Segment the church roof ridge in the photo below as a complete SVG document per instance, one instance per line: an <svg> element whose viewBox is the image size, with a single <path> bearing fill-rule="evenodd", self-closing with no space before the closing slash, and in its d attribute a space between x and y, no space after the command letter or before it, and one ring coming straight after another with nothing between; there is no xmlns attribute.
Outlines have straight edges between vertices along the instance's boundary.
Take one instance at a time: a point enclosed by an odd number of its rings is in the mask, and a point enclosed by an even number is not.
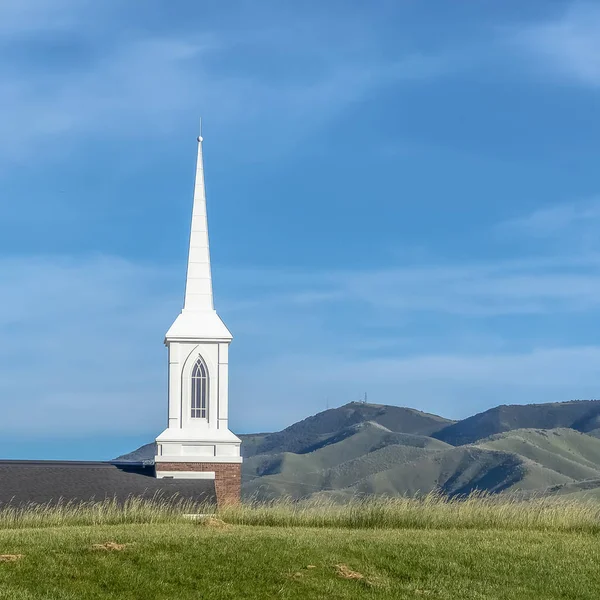
<svg viewBox="0 0 600 600"><path fill-rule="evenodd" d="M10 466L14 465L27 466L44 466L61 467L59 466L74 467L78 466L87 467L100 467L139 466L149 466L143 461L93 461L71 460L36 459L0 459L0 466Z"/></svg>

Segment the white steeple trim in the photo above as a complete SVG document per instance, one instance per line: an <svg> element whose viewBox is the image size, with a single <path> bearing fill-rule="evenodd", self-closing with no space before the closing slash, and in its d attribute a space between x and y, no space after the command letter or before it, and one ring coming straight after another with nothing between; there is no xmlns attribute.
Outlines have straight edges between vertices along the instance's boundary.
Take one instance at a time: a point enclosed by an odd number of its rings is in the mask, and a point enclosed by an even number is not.
<svg viewBox="0 0 600 600"><path fill-rule="evenodd" d="M194 195L189 251L184 306L184 310L201 311L214 310L212 287L206 201L202 147L203 138L199 135Z"/></svg>

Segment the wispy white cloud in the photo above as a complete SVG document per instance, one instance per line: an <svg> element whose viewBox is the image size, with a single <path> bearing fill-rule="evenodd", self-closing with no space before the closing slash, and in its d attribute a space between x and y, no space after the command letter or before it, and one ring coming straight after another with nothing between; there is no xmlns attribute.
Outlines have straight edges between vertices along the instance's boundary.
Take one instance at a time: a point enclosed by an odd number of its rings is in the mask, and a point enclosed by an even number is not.
<svg viewBox="0 0 600 600"><path fill-rule="evenodd" d="M597 221L600 219L600 198L595 198L590 200L560 204L535 210L528 215L500 224L501 229L538 237L549 237L557 235L561 235L575 227L587 226L589 224L598 225Z"/></svg>
<svg viewBox="0 0 600 600"><path fill-rule="evenodd" d="M412 406L452 416L462 416L497 403L554 400L593 395L600 382L596 372L600 350L568 339L539 346L522 336L505 336L498 328L490 345L480 332L482 321L495 317L535 317L554 322L568 315L595 315L600 309L600 257L591 251L512 261L478 261L327 271L219 270L218 307L237 337L232 350L232 426L243 431L281 426L331 404L357 399L366 389L372 400ZM235 127L247 120L268 124L269 146L276 151L312 127L320 127L354 104L392 83L437 78L455 67L443 58L412 53L391 59L366 52L362 60L311 44L313 56L326 56L317 69L306 68L301 77L272 78L252 72L251 65L237 71L213 68L233 52L243 52L243 39L209 31L148 33L132 27L130 36L110 38L84 65L67 74L59 70L0 69L2 159L24 157L42 144L68 147L85 134L119 138L166 133L193 114L210 111L215 122ZM180 308L180 268L166 269L115 258L62 259L44 257L0 260L0 337L0 373L1 431L63 435L96 432L157 432L164 424L166 373L162 335ZM550 70L595 87L598 78L595 8L584 4L557 21L523 28L517 36L520 45ZM61 37L89 31L100 3L12 2L0 4L0 37L5 45L36 31L60 31ZM505 233L543 240L595 234L600 204L592 200L538 211L500 226ZM306 42L304 34L256 31L252 34L274 55ZM420 342L425 333L413 324L436 319L440 322L435 351ZM39 7L36 19L28 21L26 7ZM461 332L452 331L454 320L461 320Z"/></svg>
<svg viewBox="0 0 600 600"><path fill-rule="evenodd" d="M55 31L68 30L80 22L82 13L88 10L92 3L88 0L3 0L0 4L0 39L13 38L41 31Z"/></svg>
<svg viewBox="0 0 600 600"><path fill-rule="evenodd" d="M497 403L557 400L594 395L600 376L597 371L600 349L567 339L539 344L519 337L487 339L480 329L481 320L500 315L523 316L533 314L557 322L565 312L579 311L594 316L600 309L600 261L590 257L584 261L554 265L543 261L344 272L274 274L271 270L220 270L218 296L219 310L236 335L232 352L231 386L232 424L239 432L281 426L326 406L357 399L366 389L373 401L403 404L452 416L463 416ZM80 436L90 433L155 433L163 426L166 397L166 367L162 336L181 306L179 270L106 257L80 259L31 257L0 260L0 338L0 400L3 415L0 431ZM413 325L425 314L437 319L455 315L463 318L460 330L438 328L434 351L425 331ZM472 330L464 319L474 319ZM571 272L584 267L585 275Z"/></svg>
<svg viewBox="0 0 600 600"><path fill-rule="evenodd" d="M3 416L0 430L30 435L79 436L94 432L136 433L156 426L164 412L164 391L162 335L177 309L178 298L166 295L163 288L177 289L164 284L170 279L168 272L118 259L97 257L83 260L42 258L0 260L0 297L3 303L0 318L0 398Z"/></svg>
<svg viewBox="0 0 600 600"><path fill-rule="evenodd" d="M79 135L92 134L147 135L162 133L172 125L172 119L198 99L194 92L199 82L189 77L193 61L200 58L207 49L207 44L200 40L193 42L164 39L147 39L132 42L123 47L109 51L91 68L75 75L62 73L34 75L25 72L4 79L0 87L0 92L4 99L5 109L0 117L0 134L6 140L10 140L10 154L14 157L16 153L26 157L34 147L59 140L70 140ZM209 94L205 91L203 95L205 100Z"/></svg>
<svg viewBox="0 0 600 600"><path fill-rule="evenodd" d="M5 141L4 160L27 156L33 148L51 140L55 152L63 144L73 143L79 136L92 134L142 137L170 133L181 121L195 122L199 113L209 114L214 126L234 128L249 122L260 123L263 130L277 132L268 139L275 152L291 143L295 135L305 135L342 112L345 108L384 86L401 81L416 81L438 77L451 68L442 57L408 53L400 58L376 59L366 55L359 61L324 45L320 52L322 59L298 69L295 76L271 77L248 66L244 70L213 67L239 60L245 52L244 36L236 32L202 30L193 32L163 30L160 35L144 31L137 23L131 23L131 34L125 37L105 30L105 35L85 35L104 25L97 15L103 11L97 3L71 3L64 0L51 9L46 7L30 27L36 29L46 27L50 32L60 28L61 44L75 38L78 44L85 40L90 57L85 65L75 71L54 67L41 70L26 60L16 70L7 63L0 69L3 110L0 114L0 133ZM297 44L304 44L304 31L289 30L287 38L265 26L264 31L255 23L254 37L268 53L294 55ZM0 33L0 40L9 45L27 32L27 6L34 12L38 2L25 1L4 8L7 19ZM118 4L110 3L114 21L120 19ZM20 48L27 47L30 38L19 39ZM123 19L131 19L133 15L123 13ZM303 39L289 39L301 34ZM315 38L310 44L320 44Z"/></svg>
<svg viewBox="0 0 600 600"><path fill-rule="evenodd" d="M275 272L271 270L244 272L229 271L228 280L242 288L247 281L246 295L264 297L268 304L277 303L292 306L327 304L333 307L343 304L370 309L393 320L402 312L427 312L483 318L498 315L515 315L565 313L600 309L600 256L590 254L585 256L510 261L478 262L456 265L452 264L351 271L301 272ZM274 289L274 281L288 291L284 294Z"/></svg>
<svg viewBox="0 0 600 600"><path fill-rule="evenodd" d="M320 410L361 398L365 390L371 402L410 406L452 418L463 418L499 404L519 404L599 397L600 375L597 366L600 356L600 347L562 347L536 348L522 352L453 352L438 354L425 353L417 355L376 359L312 354L279 357L270 360L268 378L262 368L246 369L243 364L243 390L247 398L260 397L261 401L247 411L238 406L246 418L240 422L250 431L265 426L282 427L283 405L289 423ZM235 385L234 392L243 392Z"/></svg>
<svg viewBox="0 0 600 600"><path fill-rule="evenodd" d="M242 344L256 349L254 358L237 363L232 383L232 397L244 397L251 404L235 406L236 426L244 430L279 427L329 406L357 399L367 390L371 401L411 406L459 419L497 404L557 401L599 396L600 375L597 369L600 347L579 345L577 336L561 335L559 342L551 333L575 315L594 320L600 311L600 259L592 255L583 257L496 262L367 271L315 273L229 272L225 278L249 292L254 304L234 307L227 300L240 294L230 289L220 304ZM504 333L502 327L487 328L490 320L500 318L518 325ZM529 317L535 317L537 325L527 326ZM434 333L429 332L431 319L436 324ZM492 339L485 331L494 331Z"/></svg>
<svg viewBox="0 0 600 600"><path fill-rule="evenodd" d="M585 200L568 202L552 205L535 210L527 215L506 221L497 226L496 231L502 238L526 240L532 243L549 245L560 250L563 255L584 257L592 255L600 250L598 231L600 227L600 198L595 197Z"/></svg>
<svg viewBox="0 0 600 600"><path fill-rule="evenodd" d="M587 2L576 2L570 4L566 12L556 19L525 25L516 31L512 40L534 60L538 68L546 75L564 79L595 88L600 86L600 7L597 3Z"/></svg>

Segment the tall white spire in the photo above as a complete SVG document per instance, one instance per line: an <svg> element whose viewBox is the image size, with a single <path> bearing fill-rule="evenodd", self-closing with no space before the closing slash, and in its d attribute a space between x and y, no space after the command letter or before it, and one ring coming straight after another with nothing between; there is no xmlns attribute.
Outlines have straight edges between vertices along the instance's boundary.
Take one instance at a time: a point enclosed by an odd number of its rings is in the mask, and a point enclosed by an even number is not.
<svg viewBox="0 0 600 600"><path fill-rule="evenodd" d="M239 501L241 481L240 439L228 429L228 353L232 335L214 309L213 303L202 150L202 136L198 140L198 154L184 308L166 334L165 341L169 353L168 426L156 439L157 452L155 457L156 477L199 479L214 479L218 503Z"/></svg>
<svg viewBox="0 0 600 600"><path fill-rule="evenodd" d="M198 138L198 149L190 241L185 294L184 311L209 311L214 309L211 273L206 201L202 147L203 138L200 134Z"/></svg>

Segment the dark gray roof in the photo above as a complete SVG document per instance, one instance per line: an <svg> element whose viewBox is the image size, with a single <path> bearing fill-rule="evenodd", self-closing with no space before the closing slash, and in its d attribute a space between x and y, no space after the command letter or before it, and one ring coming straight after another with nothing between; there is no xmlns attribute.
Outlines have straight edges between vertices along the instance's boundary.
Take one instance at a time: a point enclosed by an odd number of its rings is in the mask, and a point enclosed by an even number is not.
<svg viewBox="0 0 600 600"><path fill-rule="evenodd" d="M116 498L119 503L132 496L150 499L159 494L161 499L187 499L198 502L216 503L214 480L192 479L155 479L154 474L154 466L137 463L122 464L106 462L0 460L0 505L10 504L16 506L28 503L55 503L59 501L101 501L107 498Z"/></svg>

